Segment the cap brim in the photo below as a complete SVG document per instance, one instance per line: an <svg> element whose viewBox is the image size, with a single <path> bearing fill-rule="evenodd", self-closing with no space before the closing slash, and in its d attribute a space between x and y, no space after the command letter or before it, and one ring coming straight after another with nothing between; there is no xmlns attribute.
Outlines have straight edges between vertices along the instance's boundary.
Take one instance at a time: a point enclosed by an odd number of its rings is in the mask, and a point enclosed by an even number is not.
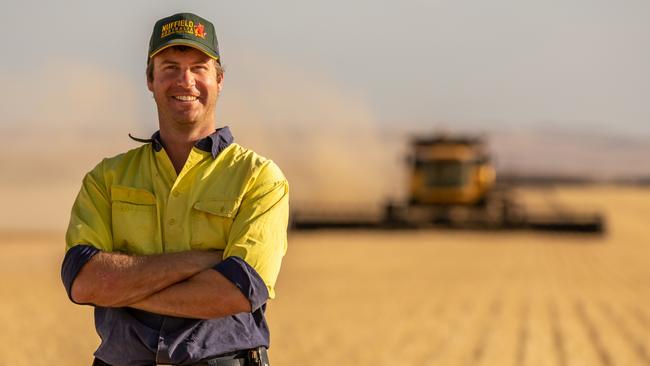
<svg viewBox="0 0 650 366"><path fill-rule="evenodd" d="M198 42L192 40L186 39L174 39L165 44L161 47L157 49L150 53L149 58L154 56L164 50L170 47L180 45L188 46L196 49L202 52L208 56L220 62L218 55L208 49L202 44Z"/></svg>

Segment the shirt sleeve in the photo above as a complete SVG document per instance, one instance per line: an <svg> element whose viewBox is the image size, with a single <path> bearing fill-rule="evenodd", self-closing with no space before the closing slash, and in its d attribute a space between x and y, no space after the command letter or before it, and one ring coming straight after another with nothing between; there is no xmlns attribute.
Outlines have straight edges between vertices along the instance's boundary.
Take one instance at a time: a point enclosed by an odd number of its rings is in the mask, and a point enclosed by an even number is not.
<svg viewBox="0 0 650 366"><path fill-rule="evenodd" d="M280 269L282 259L287 249L287 230L289 211L289 186L280 169L272 161L267 161L256 178L252 186L243 197L241 204L232 224L227 245L224 251L224 260L222 267L215 268L236 284L240 289L251 288L257 288L255 282L261 279L266 287L268 298L275 298L274 286ZM243 260L248 267L240 265L238 270L234 265L228 264L228 257L237 257ZM248 281L248 285L241 286L231 279L235 277ZM248 297L252 305L260 304L259 299ZM228 275L228 271L240 273L236 275ZM244 295L250 295L245 290ZM260 291L254 293L260 295ZM229 267L227 271L222 270Z"/></svg>
<svg viewBox="0 0 650 366"><path fill-rule="evenodd" d="M73 302L78 303L73 300L71 293L72 287L74 280L81 269L93 256L99 252L98 248L86 245L76 245L68 250L64 258L61 270L61 278L69 298Z"/></svg>
<svg viewBox="0 0 650 366"><path fill-rule="evenodd" d="M101 163L84 177L81 188L72 208L69 225L66 234L66 251L75 246L80 244L92 246L100 250L109 251L113 250L111 223L111 206L109 194L104 182L103 173L103 164Z"/></svg>
<svg viewBox="0 0 650 366"><path fill-rule="evenodd" d="M231 282L237 286L242 293L247 297L251 304L252 312L257 311L267 300L269 296L268 290L265 283L255 270L242 259L235 256L231 256L213 267Z"/></svg>
<svg viewBox="0 0 650 366"><path fill-rule="evenodd" d="M112 251L111 210L110 199L104 184L102 169L101 163L84 177L81 188L73 205L68 228L66 234L66 252L61 269L61 278L69 298L73 301L71 297L72 284L82 267L96 254L101 250L106 251Z"/></svg>

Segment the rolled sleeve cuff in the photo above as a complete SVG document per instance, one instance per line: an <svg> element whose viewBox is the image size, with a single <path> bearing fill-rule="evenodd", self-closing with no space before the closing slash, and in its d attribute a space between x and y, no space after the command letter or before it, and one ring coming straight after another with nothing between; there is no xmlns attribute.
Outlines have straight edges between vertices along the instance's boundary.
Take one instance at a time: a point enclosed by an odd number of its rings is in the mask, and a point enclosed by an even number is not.
<svg viewBox="0 0 650 366"><path fill-rule="evenodd" d="M68 250L65 256L62 264L61 273L62 281L67 292L68 296L71 301L76 303L72 298L71 293L73 282L81 269L92 257L100 251L99 249L88 245L76 245Z"/></svg>
<svg viewBox="0 0 650 366"><path fill-rule="evenodd" d="M269 296L268 290L265 283L256 271L247 263L243 259L233 256L227 258L212 268L220 273L239 288L242 293L247 297L251 304L252 312L256 311L265 304Z"/></svg>

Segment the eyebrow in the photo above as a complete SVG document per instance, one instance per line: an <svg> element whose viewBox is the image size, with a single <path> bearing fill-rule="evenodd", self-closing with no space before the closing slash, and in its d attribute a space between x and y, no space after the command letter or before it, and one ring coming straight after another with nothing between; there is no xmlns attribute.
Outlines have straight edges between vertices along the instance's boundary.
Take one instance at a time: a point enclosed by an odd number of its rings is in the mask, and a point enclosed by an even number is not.
<svg viewBox="0 0 650 366"><path fill-rule="evenodd" d="M174 61L168 60L162 60L160 64L161 66L164 65L178 65L179 63ZM206 59L208 60L205 60L193 62L190 64L193 65L206 64L210 62L211 59Z"/></svg>

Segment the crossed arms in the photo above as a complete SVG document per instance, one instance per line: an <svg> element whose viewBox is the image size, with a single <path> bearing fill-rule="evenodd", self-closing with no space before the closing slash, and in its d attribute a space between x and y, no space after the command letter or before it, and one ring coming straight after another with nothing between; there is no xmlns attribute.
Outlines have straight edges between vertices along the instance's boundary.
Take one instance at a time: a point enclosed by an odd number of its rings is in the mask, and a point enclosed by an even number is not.
<svg viewBox="0 0 650 366"><path fill-rule="evenodd" d="M204 319L221 317L251 311L251 303L235 285L212 267L221 262L223 251L192 251L146 256L137 256L99 251L81 268L72 285L71 296L76 303L90 303L105 307L130 307L164 315Z"/></svg>
<svg viewBox="0 0 650 366"><path fill-rule="evenodd" d="M190 251L143 256L122 254L113 251L111 219L111 198L103 177L103 163L85 176L82 188L73 207L66 237L68 249L62 268L62 278L71 299L76 302L108 307L131 307L163 315L207 319L254 311L274 296L273 288L286 247L286 230L288 218L288 184L277 166L266 162L252 187L246 191L232 224L224 251ZM73 253L86 253L75 260Z"/></svg>

